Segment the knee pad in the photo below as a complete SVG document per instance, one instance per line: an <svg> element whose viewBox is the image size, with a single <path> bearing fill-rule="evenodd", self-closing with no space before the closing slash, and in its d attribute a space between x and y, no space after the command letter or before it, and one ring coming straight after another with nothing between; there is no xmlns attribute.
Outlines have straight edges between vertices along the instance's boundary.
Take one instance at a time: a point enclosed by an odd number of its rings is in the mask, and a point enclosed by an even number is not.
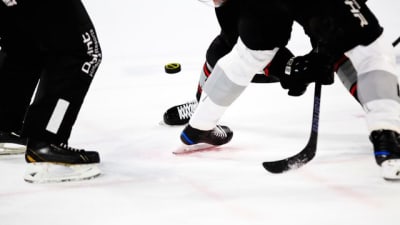
<svg viewBox="0 0 400 225"><path fill-rule="evenodd" d="M215 103L222 106L229 106L242 92L249 84L256 73L261 70L272 60L278 49L262 51L252 50L246 47L239 39L232 51L224 57L219 60L216 66L213 70L211 77L209 78L204 86L204 90L210 99Z"/></svg>
<svg viewBox="0 0 400 225"><path fill-rule="evenodd" d="M381 70L386 71L395 75L397 74L396 64L396 60L395 51L390 41L383 35L382 35L370 44L366 46L359 45L356 47L344 53L351 61L353 65L359 76L365 73L376 70Z"/></svg>

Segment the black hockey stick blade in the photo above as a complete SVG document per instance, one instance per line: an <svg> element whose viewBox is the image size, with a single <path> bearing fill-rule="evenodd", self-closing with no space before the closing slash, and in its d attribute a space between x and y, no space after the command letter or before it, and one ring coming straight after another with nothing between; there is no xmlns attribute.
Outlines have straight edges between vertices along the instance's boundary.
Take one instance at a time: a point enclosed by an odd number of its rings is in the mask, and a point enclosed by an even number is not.
<svg viewBox="0 0 400 225"><path fill-rule="evenodd" d="M400 37L399 37L391 44L395 47L396 47L400 41Z"/></svg>
<svg viewBox="0 0 400 225"><path fill-rule="evenodd" d="M286 172L290 170L299 168L301 167L313 159L316 153L317 145L318 132L319 120L320 107L321 89L321 84L317 83L315 84L314 99L312 122L311 133L307 144L304 149L295 155L285 159L274 161L263 162L263 167L268 171L272 173L281 173Z"/></svg>

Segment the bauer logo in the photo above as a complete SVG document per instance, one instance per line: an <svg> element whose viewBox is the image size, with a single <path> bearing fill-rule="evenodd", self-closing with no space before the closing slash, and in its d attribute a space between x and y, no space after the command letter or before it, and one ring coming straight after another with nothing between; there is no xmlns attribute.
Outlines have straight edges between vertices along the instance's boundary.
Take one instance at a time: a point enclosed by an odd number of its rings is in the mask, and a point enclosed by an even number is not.
<svg viewBox="0 0 400 225"><path fill-rule="evenodd" d="M86 33L82 34L83 42L85 44L87 53L90 57L90 60L83 63L81 70L85 73L92 77L93 77L101 61L101 53L98 41L95 33L93 29L92 29L88 32L84 32Z"/></svg>
<svg viewBox="0 0 400 225"><path fill-rule="evenodd" d="M9 7L17 5L17 1L15 0L3 0L4 4L8 6Z"/></svg>
<svg viewBox="0 0 400 225"><path fill-rule="evenodd" d="M360 21L360 26L363 27L367 25L368 25L368 21L365 18L360 11L361 7L356 0L345 0L344 3L349 6L350 6L350 11L353 15L354 17L359 19Z"/></svg>

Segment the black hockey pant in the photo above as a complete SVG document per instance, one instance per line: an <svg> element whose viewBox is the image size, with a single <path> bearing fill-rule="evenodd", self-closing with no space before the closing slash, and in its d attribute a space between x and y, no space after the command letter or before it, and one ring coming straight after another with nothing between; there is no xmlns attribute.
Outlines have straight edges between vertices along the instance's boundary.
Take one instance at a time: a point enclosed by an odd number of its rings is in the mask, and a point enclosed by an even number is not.
<svg viewBox="0 0 400 225"><path fill-rule="evenodd" d="M18 0L18 5L8 7L0 2L0 43L6 56L0 71L0 130L17 132L22 129L22 134L27 137L56 143L61 142L67 142L76 119L89 87L101 60L101 51L93 24L80 0ZM32 97L36 87L36 95Z"/></svg>

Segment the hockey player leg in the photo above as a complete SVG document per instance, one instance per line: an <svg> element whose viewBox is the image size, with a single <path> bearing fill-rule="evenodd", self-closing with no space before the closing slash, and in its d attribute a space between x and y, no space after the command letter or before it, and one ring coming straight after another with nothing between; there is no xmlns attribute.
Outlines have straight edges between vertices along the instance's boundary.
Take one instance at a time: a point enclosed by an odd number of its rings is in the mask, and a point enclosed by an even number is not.
<svg viewBox="0 0 400 225"><path fill-rule="evenodd" d="M216 125L214 117L217 116L221 116L226 109L226 107L221 106L217 105L212 101L208 97L205 92L202 99L201 103L194 113L189 123L181 133L180 138L183 144L183 145L179 147L172 153L177 154L184 154L202 151L211 150L218 146L228 143L232 139L233 131L229 127Z"/></svg>
<svg viewBox="0 0 400 225"><path fill-rule="evenodd" d="M0 61L4 60L2 65L0 65L0 82L2 86L0 90L0 155L6 155L21 154L25 152L26 148L26 139L20 137L20 133L26 111L29 104L39 78L38 65L39 61L36 52L36 48L30 45L31 41L30 38L23 34L14 35L10 32L1 37L2 44L0 54ZM13 53L5 55L2 50ZM9 19L14 21L14 17Z"/></svg>
<svg viewBox="0 0 400 225"><path fill-rule="evenodd" d="M211 74L213 67L219 59L231 51L233 43L229 43L225 40L236 39L238 38L235 34L233 38L226 34L226 32L223 32L213 40L207 51L207 60L204 64L200 75L196 95L196 99L182 104L176 105L168 109L163 115L163 123L169 125L183 125L188 123L197 105L203 91L203 87ZM281 48L276 54L273 60L262 70L254 75L251 81L253 83L272 83L279 82L278 73L284 70L280 67L284 67L288 59L293 56L289 50L285 48Z"/></svg>
<svg viewBox="0 0 400 225"><path fill-rule="evenodd" d="M352 63L349 59L349 58L343 55L336 63L335 66L335 70L338 76L342 83L352 96L360 103L358 99L357 88L357 72L354 67Z"/></svg>
<svg viewBox="0 0 400 225"><path fill-rule="evenodd" d="M400 99L398 87L398 78L395 63L395 55L391 43L381 37L367 46L359 46L346 53L350 60L358 76L358 87L357 96L366 113L366 119L369 131L371 132L370 139L373 144L376 161L381 168L383 178L392 180L395 179L400 179L400 140L399 136L400 130Z"/></svg>
<svg viewBox="0 0 400 225"><path fill-rule="evenodd" d="M210 77L204 86L203 93L196 110L185 129L181 133L181 139L184 144L189 146L193 146L201 144L208 144L214 146L219 146L227 143L231 140L233 133L228 127L216 125L218 121L225 111L247 87L255 73L263 68L271 61L277 50L254 51L246 47L243 42L239 39L238 43L230 53L219 60Z"/></svg>
<svg viewBox="0 0 400 225"><path fill-rule="evenodd" d="M47 49L46 62L43 66L39 83L34 100L30 105L24 121L23 134L28 138L25 156L28 167L24 179L29 182L37 183L70 181L90 179L100 175L100 171L97 166L100 162L99 152L72 148L67 145L72 130L90 85L100 64L102 55L95 29L81 1L64 1L60 2L48 2L34 6L39 6L33 10L36 17L28 14L26 20L31 21L35 33L39 33L37 41L41 48Z"/></svg>

